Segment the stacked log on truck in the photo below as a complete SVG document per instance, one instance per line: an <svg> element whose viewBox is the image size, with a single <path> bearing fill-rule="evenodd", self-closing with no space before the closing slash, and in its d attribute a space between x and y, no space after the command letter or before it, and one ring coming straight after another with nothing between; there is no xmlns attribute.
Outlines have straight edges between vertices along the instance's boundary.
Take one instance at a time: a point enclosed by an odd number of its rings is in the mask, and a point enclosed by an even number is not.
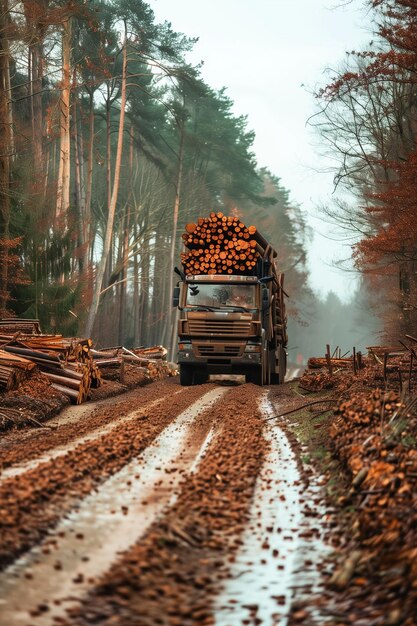
<svg viewBox="0 0 417 626"><path fill-rule="evenodd" d="M186 232L181 236L188 251L182 254L181 259L186 275L207 274L228 274L243 275L252 274L257 263L267 244L260 236L255 226L246 227L237 217L226 216L221 212L211 212L208 218L199 218L197 223L190 223L185 226Z"/></svg>
<svg viewBox="0 0 417 626"><path fill-rule="evenodd" d="M276 335L279 342L286 346L288 340L286 326L284 275L278 272L275 263L271 261L277 257L277 253L254 225L246 226L239 217L225 215L221 212L210 212L209 217L199 217L196 223L187 223L182 238L185 246L189 251L181 254L181 261L185 275L190 276L202 274L215 275L257 275L261 272L258 267L259 262L267 260L270 264L269 271L273 277L275 285L274 290L276 295L275 300L274 315L270 317L269 324L275 326L270 330L271 335Z"/></svg>
<svg viewBox="0 0 417 626"><path fill-rule="evenodd" d="M286 347L287 343L284 282L284 275L278 271L275 261L277 253L254 226L246 226L237 215L227 216L220 212L211 212L208 217L201 217L194 223L187 224L182 238L186 249L181 255L182 271L177 268L176 272L181 279L174 290L173 305L179 307L178 340L178 361L180 369L180 381L182 385L199 384L206 381L210 374L244 374L248 383L265 384L283 382L286 368Z"/></svg>

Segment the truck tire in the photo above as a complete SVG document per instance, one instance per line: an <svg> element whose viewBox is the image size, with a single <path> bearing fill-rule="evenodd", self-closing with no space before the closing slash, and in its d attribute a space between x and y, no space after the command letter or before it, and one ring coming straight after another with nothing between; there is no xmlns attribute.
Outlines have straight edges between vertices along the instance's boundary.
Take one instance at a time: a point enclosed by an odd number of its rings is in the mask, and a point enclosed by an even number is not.
<svg viewBox="0 0 417 626"><path fill-rule="evenodd" d="M286 353L285 349L280 345L278 349L279 359L279 364L278 368L280 373L271 373L271 384L280 384L284 383L285 376L286 370Z"/></svg>
<svg viewBox="0 0 417 626"><path fill-rule="evenodd" d="M203 384L207 382L208 376L207 370L204 368L199 368L194 370L194 384Z"/></svg>
<svg viewBox="0 0 417 626"><path fill-rule="evenodd" d="M189 386L193 384L193 382L194 374L192 366L183 364L181 364L180 367L180 384L183 386Z"/></svg>
<svg viewBox="0 0 417 626"><path fill-rule="evenodd" d="M246 378L247 382L249 382L259 386L263 386L263 371L262 366L259 366L251 368L247 371Z"/></svg>
<svg viewBox="0 0 417 626"><path fill-rule="evenodd" d="M281 345L279 355L279 374L280 384L284 383L287 367L287 353L285 349Z"/></svg>

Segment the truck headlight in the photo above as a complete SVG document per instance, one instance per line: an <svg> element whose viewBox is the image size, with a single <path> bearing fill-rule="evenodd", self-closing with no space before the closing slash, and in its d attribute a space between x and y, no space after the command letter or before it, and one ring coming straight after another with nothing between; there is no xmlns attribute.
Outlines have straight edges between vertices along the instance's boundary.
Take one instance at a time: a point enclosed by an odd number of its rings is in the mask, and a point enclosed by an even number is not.
<svg viewBox="0 0 417 626"><path fill-rule="evenodd" d="M193 353L192 348L192 344L189 342L179 342L178 347L178 357L181 359L188 359L191 357Z"/></svg>

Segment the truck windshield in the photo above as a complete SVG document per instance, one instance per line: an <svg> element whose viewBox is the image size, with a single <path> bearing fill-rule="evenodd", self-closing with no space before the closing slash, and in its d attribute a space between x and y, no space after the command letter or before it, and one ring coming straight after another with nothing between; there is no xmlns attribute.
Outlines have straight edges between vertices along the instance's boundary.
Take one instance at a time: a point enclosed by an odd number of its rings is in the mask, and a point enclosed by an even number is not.
<svg viewBox="0 0 417 626"><path fill-rule="evenodd" d="M256 308L256 293L254 285L231 284L212 284L200 283L188 285L187 296L187 306L195 306L219 308L225 307L232 307L252 309Z"/></svg>

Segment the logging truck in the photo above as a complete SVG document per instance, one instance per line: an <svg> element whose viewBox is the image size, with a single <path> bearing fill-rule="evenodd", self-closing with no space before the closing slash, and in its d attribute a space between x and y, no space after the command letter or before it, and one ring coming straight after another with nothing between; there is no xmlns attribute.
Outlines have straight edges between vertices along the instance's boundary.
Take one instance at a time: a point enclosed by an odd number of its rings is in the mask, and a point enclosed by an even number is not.
<svg viewBox="0 0 417 626"><path fill-rule="evenodd" d="M211 374L243 374L248 382L262 385L283 383L286 371L287 347L284 276L277 271L275 260L277 253L253 226L247 227L235 217L227 217L220 213L211 213L209 218L200 218L197 224L187 224L183 239L187 250L182 255L182 269L175 270L180 278L174 290L173 305L179 309L178 333L178 359L181 385L203 384Z"/></svg>

